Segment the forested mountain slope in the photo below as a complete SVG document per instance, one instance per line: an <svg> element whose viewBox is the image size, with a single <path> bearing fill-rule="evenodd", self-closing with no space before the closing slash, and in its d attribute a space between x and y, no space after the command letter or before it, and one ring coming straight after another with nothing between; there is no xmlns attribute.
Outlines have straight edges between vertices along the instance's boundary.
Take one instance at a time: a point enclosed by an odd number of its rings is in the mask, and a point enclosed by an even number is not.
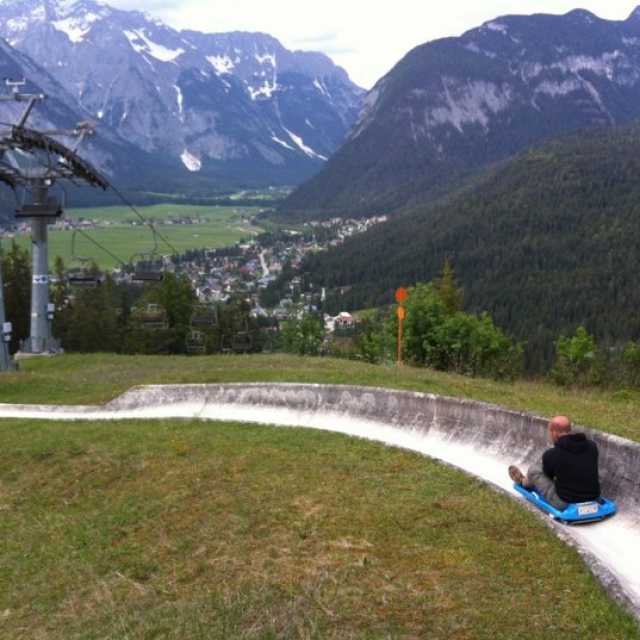
<svg viewBox="0 0 640 640"><path fill-rule="evenodd" d="M482 167L517 154L533 144L575 130L591 126L622 125L640 117L640 9L623 21L603 20L586 11L578 10L562 15L502 16L456 38L441 39L419 46L405 56L371 91L346 141L315 176L295 190L278 211L281 218L292 220L395 213L412 200L441 194Z"/></svg>
<svg viewBox="0 0 640 640"><path fill-rule="evenodd" d="M640 123L617 128L606 127L578 132L539 146L483 172L456 193L429 205L419 206L412 211L349 240L340 248L308 258L304 267L313 282L329 288L351 286L350 292L339 295L339 306L353 309L392 302L395 288L436 277L447 255L464 289L466 308L475 311L487 310L510 337L527 342L528 365L539 369L552 358L554 340L563 332L569 333L582 323L602 341L611 342L640 338Z"/></svg>

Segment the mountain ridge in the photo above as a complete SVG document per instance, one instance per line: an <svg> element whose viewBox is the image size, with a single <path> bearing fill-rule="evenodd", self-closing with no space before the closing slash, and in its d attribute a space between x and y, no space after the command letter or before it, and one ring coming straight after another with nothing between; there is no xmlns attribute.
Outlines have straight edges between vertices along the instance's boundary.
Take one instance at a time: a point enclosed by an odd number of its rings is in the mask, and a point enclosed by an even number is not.
<svg viewBox="0 0 640 640"><path fill-rule="evenodd" d="M177 31L147 13L116 9L92 0L3 0L0 34L15 49L35 60L72 95L80 109L92 116L100 131L107 131L145 153L161 156L175 174L187 185L191 174L200 174L215 183L230 183L234 187L256 184L293 184L314 173L340 144L359 109L364 91L350 81L346 72L321 53L288 51L272 36L257 33L205 34L194 31Z"/></svg>
<svg viewBox="0 0 640 640"><path fill-rule="evenodd" d="M603 20L581 9L563 15L501 16L456 38L444 38L413 48L369 93L354 125L344 142L319 173L298 187L280 208L279 216L288 219L393 213L417 198L430 198L484 166L513 155L538 142L579 128L609 124L624 124L640 116L640 22L638 8L624 21Z"/></svg>

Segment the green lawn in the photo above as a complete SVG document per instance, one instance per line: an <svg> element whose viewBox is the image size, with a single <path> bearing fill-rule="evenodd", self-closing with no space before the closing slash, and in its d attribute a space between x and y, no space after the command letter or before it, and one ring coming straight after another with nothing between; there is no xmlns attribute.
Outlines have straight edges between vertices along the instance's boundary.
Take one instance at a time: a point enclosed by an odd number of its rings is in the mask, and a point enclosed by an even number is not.
<svg viewBox="0 0 640 640"><path fill-rule="evenodd" d="M165 204L158 204L149 206L139 206L134 208L146 219L167 220L179 216L187 216L226 220L237 218L242 215L254 215L263 208L256 206L247 207L241 206L201 205ZM96 219L117 222L125 220L136 220L140 219L132 208L127 206L108 206L110 207L76 208L65 210L65 216L72 218Z"/></svg>
<svg viewBox="0 0 640 640"><path fill-rule="evenodd" d="M73 260L73 254L96 261L102 269L110 269L141 258L137 254L155 252L161 255L171 254L174 250L181 254L188 249L213 248L231 245L242 239L251 238L262 230L240 221L242 217L259 211L260 207L227 207L217 206L209 207L185 205L157 205L137 208L146 220L154 219L165 220L178 216L200 217L202 221L196 224L183 224L179 225L157 224L155 236L149 226L145 226L129 207L111 207L69 210L65 214L69 219L82 217L106 222L110 225L75 233L75 251L73 245L73 231L51 229L49 233L49 251L50 265L58 255L70 266L80 263ZM19 245L30 250L31 240L29 234L15 238ZM127 220L141 223L134 226L125 222Z"/></svg>
<svg viewBox="0 0 640 640"><path fill-rule="evenodd" d="M618 609L584 567L580 557L521 506L472 479L419 455L344 436L300 429L177 421L137 421L53 423L8 420L0 422L0 537L0 637L34 639L241 639L528 639L568 638L618 640L640 638L633 621Z"/></svg>
<svg viewBox="0 0 640 640"><path fill-rule="evenodd" d="M572 548L568 547L522 506L476 480L418 454L340 435L311 430L188 420L47 422L5 419L0 426L0 639L164 639L459 640L544 639L619 640L640 638L639 626L615 605ZM289 381L382 386L479 399L545 415L564 411L583 424L640 440L640 400L637 394L562 390L542 383L499 383L411 368L288 356L135 357L104 355L64 355L23 361L18 373L0 374L0 402L53 403L101 403L138 383Z"/></svg>

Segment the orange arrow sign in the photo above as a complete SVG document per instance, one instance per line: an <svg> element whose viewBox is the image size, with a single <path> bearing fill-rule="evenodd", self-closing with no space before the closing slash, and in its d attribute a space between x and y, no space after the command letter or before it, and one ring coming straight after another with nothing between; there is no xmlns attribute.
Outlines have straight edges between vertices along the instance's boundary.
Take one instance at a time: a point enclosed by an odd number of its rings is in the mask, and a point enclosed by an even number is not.
<svg viewBox="0 0 640 640"><path fill-rule="evenodd" d="M396 290L395 295L397 303L401 303L408 298L408 290L404 287L400 287Z"/></svg>

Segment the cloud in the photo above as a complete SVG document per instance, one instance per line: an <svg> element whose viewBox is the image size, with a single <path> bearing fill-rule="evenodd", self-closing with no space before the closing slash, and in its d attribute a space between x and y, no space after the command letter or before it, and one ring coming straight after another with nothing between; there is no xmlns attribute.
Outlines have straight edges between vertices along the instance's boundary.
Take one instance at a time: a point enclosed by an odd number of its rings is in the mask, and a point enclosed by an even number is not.
<svg viewBox="0 0 640 640"><path fill-rule="evenodd" d="M249 31L266 33L276 38L287 48L324 52L345 69L356 83L369 88L415 46L443 37L456 36L504 14L565 13L579 5L606 19L625 20L635 7L637 0L543 0L487 0L480 4L462 0L449 0L443 3L427 4L412 0L390 0L379 2L368 0L280 0L268 3L263 0L103 0L108 4L122 8L142 10L158 16L171 27L178 29L193 29L205 32Z"/></svg>
<svg viewBox="0 0 640 640"><path fill-rule="evenodd" d="M332 43L344 36L341 31L337 29L328 29L316 32L312 32L308 35L298 35L294 34L289 41L298 44L324 45Z"/></svg>

